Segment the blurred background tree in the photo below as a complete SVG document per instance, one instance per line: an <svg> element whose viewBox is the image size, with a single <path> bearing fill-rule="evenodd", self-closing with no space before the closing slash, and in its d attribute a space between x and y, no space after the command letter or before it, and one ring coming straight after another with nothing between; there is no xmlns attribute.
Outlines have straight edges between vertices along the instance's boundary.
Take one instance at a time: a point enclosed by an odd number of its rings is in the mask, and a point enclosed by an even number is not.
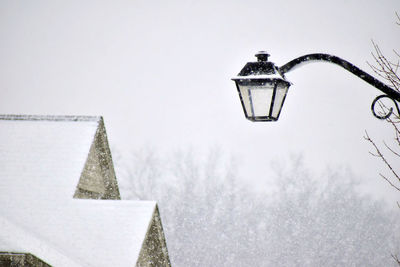
<svg viewBox="0 0 400 267"><path fill-rule="evenodd" d="M216 149L203 156L188 149L161 157L153 150L143 150L135 153L120 180L121 193L124 199L158 200L169 251L173 266L366 266L389 266L393 263L390 252L398 249L400 237L399 220L398 214L386 209L384 203L357 193L357 180L349 170L328 170L318 179L305 168L301 156L293 156L284 162L274 162L271 166L271 172L267 178L275 177L269 191L261 194L245 186L238 173L238 162Z"/></svg>

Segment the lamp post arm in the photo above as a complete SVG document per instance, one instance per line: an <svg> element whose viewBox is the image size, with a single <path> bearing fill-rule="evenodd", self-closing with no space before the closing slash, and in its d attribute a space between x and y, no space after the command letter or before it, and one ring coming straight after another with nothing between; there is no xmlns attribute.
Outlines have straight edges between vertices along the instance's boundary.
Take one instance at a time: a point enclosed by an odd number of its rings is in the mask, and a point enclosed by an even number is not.
<svg viewBox="0 0 400 267"><path fill-rule="evenodd" d="M318 53L310 54L299 57L293 60L278 68L280 73L283 75L291 71L297 67L302 65L310 61L323 61L331 63L338 65L357 76L384 93L384 95L378 96L373 102L371 108L374 116L380 119L385 119L389 117L392 113L392 107L388 114L383 116L380 116L375 113L374 108L376 101L384 97L389 97L394 103L399 114L399 108L397 102L400 102L400 92L393 89L351 63L345 60L333 55Z"/></svg>
<svg viewBox="0 0 400 267"><path fill-rule="evenodd" d="M362 79L376 88L383 92L391 98L400 102L400 92L398 92L388 86L349 62L336 56L331 55L327 54L317 53L315 54L310 54L299 57L291 61L280 67L279 66L279 71L283 74L289 72L295 68L295 67L300 66L305 63L309 61L324 61L332 63L340 66Z"/></svg>

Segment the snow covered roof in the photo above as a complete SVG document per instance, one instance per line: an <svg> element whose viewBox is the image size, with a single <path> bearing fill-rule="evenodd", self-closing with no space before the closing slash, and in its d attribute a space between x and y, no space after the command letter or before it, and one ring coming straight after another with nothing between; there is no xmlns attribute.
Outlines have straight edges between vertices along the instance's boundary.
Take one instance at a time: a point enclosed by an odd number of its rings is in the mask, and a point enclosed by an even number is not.
<svg viewBox="0 0 400 267"><path fill-rule="evenodd" d="M152 218L156 211L156 203L148 201L127 201L111 200L105 201L72 199L62 202L37 201L33 203L26 202L17 207L11 201L1 207L0 226L0 251L11 251L31 253L52 266L134 266L137 262Z"/></svg>
<svg viewBox="0 0 400 267"><path fill-rule="evenodd" d="M161 223L156 203L149 201L121 201L102 117L72 116L36 116L0 115L0 251L7 252L30 253L47 263L54 266L140 266L149 266L149 262L157 262L156 266L169 266L169 260Z"/></svg>
<svg viewBox="0 0 400 267"><path fill-rule="evenodd" d="M114 171L106 134L102 117L76 116L34 116L12 115L0 115L0 196L4 190L20 198L37 198L44 194L49 195L48 199L59 198L86 198L90 194L92 198L121 199ZM36 190L26 191L26 187L32 187ZM38 183L42 184L39 189L34 186Z"/></svg>

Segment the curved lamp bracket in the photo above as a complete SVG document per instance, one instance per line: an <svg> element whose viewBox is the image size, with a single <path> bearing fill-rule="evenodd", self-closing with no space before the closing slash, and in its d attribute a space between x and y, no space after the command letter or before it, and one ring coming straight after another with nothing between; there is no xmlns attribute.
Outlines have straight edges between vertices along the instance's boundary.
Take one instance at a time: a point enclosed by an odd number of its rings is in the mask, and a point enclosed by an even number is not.
<svg viewBox="0 0 400 267"><path fill-rule="evenodd" d="M389 112L382 116L376 114L375 109L375 105L378 100L385 97L391 99L394 103L397 110L399 117L400 115L399 107L397 102L400 102L400 92L393 89L357 67L351 63L347 61L336 56L331 55L327 54L318 53L314 54L310 54L299 57L293 60L278 68L279 72L283 75L304 64L310 61L323 61L331 63L338 65L357 76L384 93L384 95L381 95L375 98L371 106L371 109L374 116L379 119L388 119L393 112L393 108L390 108Z"/></svg>
<svg viewBox="0 0 400 267"><path fill-rule="evenodd" d="M397 103L394 99L391 98L386 95L379 95L381 96L377 96L373 101L371 107L372 112L375 117L379 119L386 119L390 117L393 113L393 108L388 109L387 113L383 115L378 115L375 111L375 106L378 100L379 100L382 98L388 98L392 100L397 111L398 117L400 116L400 112L399 107ZM382 105L381 107L383 108Z"/></svg>

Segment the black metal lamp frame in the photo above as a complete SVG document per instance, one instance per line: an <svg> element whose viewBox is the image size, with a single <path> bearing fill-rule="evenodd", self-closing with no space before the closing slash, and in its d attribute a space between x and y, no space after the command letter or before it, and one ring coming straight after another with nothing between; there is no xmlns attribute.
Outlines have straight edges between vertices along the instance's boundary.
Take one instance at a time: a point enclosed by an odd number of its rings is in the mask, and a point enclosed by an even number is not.
<svg viewBox="0 0 400 267"><path fill-rule="evenodd" d="M321 53L309 54L299 57L287 63L280 67L275 66L272 62L268 62L269 53L264 52L260 52L255 56L258 58L258 62L251 62L246 64L246 65L239 74L238 77L232 80L237 81L244 82L245 76L252 75L268 74L276 70L285 80L285 74L307 62L311 61L323 61L335 64L345 69L368 83L385 94L377 96L373 101L371 106L371 110L374 116L379 119L387 119L393 114L393 108L390 108L387 114L382 115L378 115L375 111L376 102L383 98L388 98L392 100L399 116L400 116L400 111L398 103L400 103L400 93L362 70L351 63L343 59L336 56Z"/></svg>

